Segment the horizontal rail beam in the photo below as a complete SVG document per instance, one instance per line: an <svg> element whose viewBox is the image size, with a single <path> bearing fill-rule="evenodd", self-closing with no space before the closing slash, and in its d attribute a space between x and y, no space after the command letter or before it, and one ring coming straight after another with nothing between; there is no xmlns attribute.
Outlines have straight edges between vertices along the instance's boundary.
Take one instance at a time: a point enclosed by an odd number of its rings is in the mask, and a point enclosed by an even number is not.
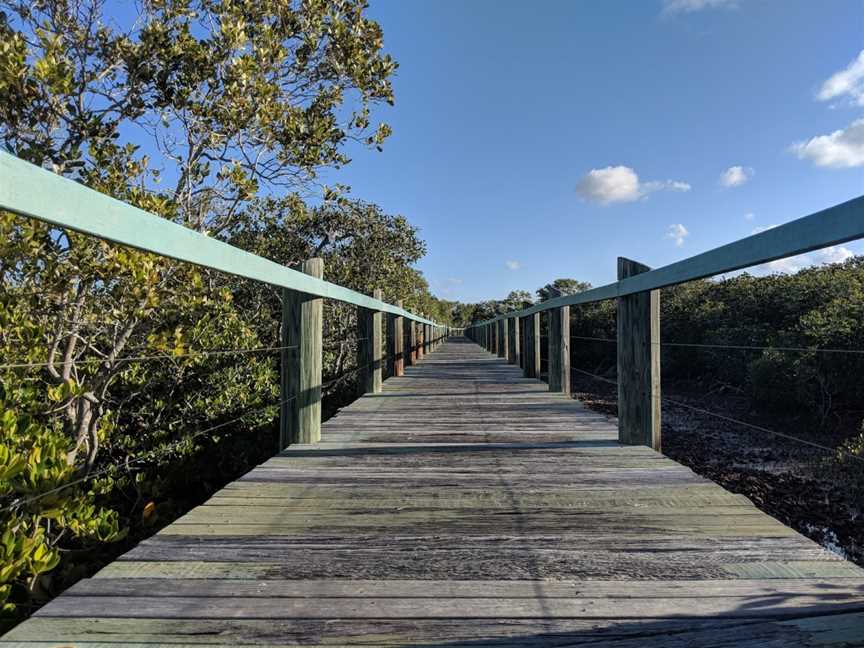
<svg viewBox="0 0 864 648"><path fill-rule="evenodd" d="M238 276L316 296L353 304L372 310L390 313L426 324L435 323L399 307L327 281L310 276L210 237L108 196L18 158L4 151L0 151L0 209L127 246Z"/></svg>
<svg viewBox="0 0 864 648"><path fill-rule="evenodd" d="M851 200L765 231L648 272L576 294L557 297L522 310L499 315L494 318L472 324L478 326L509 317L521 317L563 306L585 304L650 291L745 268L839 244L864 237L864 195Z"/></svg>

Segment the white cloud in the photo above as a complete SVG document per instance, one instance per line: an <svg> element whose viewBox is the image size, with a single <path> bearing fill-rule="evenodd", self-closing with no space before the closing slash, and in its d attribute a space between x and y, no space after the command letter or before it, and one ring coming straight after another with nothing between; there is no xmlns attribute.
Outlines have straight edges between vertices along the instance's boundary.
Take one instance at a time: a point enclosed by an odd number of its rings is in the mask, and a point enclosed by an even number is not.
<svg viewBox="0 0 864 648"><path fill-rule="evenodd" d="M854 121L845 129L835 131L829 134L814 137L805 142L799 142L792 145L789 149L801 159L808 159L818 166L836 168L848 168L860 166L864 166L864 118Z"/></svg>
<svg viewBox="0 0 864 648"><path fill-rule="evenodd" d="M864 106L864 50L862 50L854 60L844 69L834 74L823 83L817 94L817 100L824 101L839 98L848 98L854 105Z"/></svg>
<svg viewBox="0 0 864 648"><path fill-rule="evenodd" d="M744 214L744 219L750 221L754 220L756 215L752 212L747 212L749 213Z"/></svg>
<svg viewBox="0 0 864 648"><path fill-rule="evenodd" d="M681 247L684 243L686 237L689 236L689 232L685 226L679 223L680 224L671 224L668 228L666 238L674 240L676 246Z"/></svg>
<svg viewBox="0 0 864 648"><path fill-rule="evenodd" d="M522 265L521 262L514 260L508 260L504 263L509 270L514 271L521 269Z"/></svg>
<svg viewBox="0 0 864 648"><path fill-rule="evenodd" d="M742 185L752 178L755 173L753 169L749 167L737 166L738 165L727 168L721 175L719 182L725 187L734 187Z"/></svg>
<svg viewBox="0 0 864 648"><path fill-rule="evenodd" d="M785 274L794 274L808 267L825 265L837 263L841 263L854 256L854 252L843 246L832 246L820 250L770 262L749 270L751 274L759 275L780 273Z"/></svg>
<svg viewBox="0 0 864 648"><path fill-rule="evenodd" d="M591 169L577 184L576 191L583 199L605 205L615 203L636 201L649 193L662 190L677 191L689 191L691 187L688 183L674 180L641 182L637 173L630 167L620 165L607 167L600 169Z"/></svg>
<svg viewBox="0 0 864 648"><path fill-rule="evenodd" d="M691 13L707 9L730 9L737 8L739 4L737 0L663 0L663 14Z"/></svg>
<svg viewBox="0 0 864 648"><path fill-rule="evenodd" d="M778 226L776 223L771 225L763 226L757 226L751 231L751 235L754 235L774 228Z"/></svg>

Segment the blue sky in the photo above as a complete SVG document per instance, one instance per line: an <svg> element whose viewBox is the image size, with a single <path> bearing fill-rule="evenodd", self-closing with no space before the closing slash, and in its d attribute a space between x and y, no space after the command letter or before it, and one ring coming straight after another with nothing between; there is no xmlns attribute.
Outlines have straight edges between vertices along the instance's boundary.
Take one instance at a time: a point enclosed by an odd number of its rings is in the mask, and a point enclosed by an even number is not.
<svg viewBox="0 0 864 648"><path fill-rule="evenodd" d="M619 254L657 267L750 234L756 229L782 223L864 193L864 121L864 70L864 0L699 0L509 1L371 0L370 14L384 26L385 48L399 63L395 105L376 114L395 129L382 152L355 150L352 163L326 179L351 185L353 196L376 202L392 213L402 213L419 228L430 249L420 266L438 296L469 301L504 297L511 289L533 290L557 277L573 277L599 285L613 280ZM863 245L853 243L827 253L773 266L780 271L864 251Z"/></svg>

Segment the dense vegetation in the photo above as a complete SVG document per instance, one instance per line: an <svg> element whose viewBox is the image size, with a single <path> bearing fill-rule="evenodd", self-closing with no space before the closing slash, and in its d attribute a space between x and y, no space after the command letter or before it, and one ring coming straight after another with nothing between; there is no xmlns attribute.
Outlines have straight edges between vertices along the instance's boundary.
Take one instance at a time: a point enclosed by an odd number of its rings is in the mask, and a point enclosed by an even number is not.
<svg viewBox="0 0 864 648"><path fill-rule="evenodd" d="M130 15L106 15L102 0L1 0L0 5L0 139L10 153L166 218L290 266L315 255L325 259L325 278L361 291L383 288L387 300L404 299L406 307L446 322L450 306L433 298L414 264L426 251L409 221L318 182L320 169L348 164L347 144L381 148L390 132L387 124L371 125L371 111L377 104L394 102L390 81L397 64L382 51L382 29L366 17L364 0L272 0L146 0ZM20 616L106 558L124 539L142 537L277 448L272 425L278 393L280 291L57 229L42 223L0 212L0 408L0 606L6 617ZM326 303L325 378L331 407L349 394L354 351L354 309Z"/></svg>

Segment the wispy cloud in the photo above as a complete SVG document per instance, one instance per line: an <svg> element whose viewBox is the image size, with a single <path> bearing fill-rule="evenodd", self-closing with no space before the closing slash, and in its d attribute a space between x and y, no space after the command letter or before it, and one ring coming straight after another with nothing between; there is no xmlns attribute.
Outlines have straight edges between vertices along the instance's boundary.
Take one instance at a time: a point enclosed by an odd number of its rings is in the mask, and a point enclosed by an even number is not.
<svg viewBox="0 0 864 648"><path fill-rule="evenodd" d="M854 60L844 69L835 73L822 84L816 96L819 101L828 101L834 99L848 99L853 105L864 106L864 50L862 50Z"/></svg>
<svg viewBox="0 0 864 648"><path fill-rule="evenodd" d="M809 267L841 263L854 256L854 252L843 246L833 246L820 250L770 262L749 271L753 274L759 275L776 273L787 274L793 274Z"/></svg>
<svg viewBox="0 0 864 648"><path fill-rule="evenodd" d="M755 215L753 212L749 212L744 214L744 219L749 221L753 221L755 219Z"/></svg>
<svg viewBox="0 0 864 648"><path fill-rule="evenodd" d="M508 260L504 263L509 270L514 271L518 270L522 268L521 262L514 260Z"/></svg>
<svg viewBox="0 0 864 648"><path fill-rule="evenodd" d="M847 168L864 166L864 118L853 121L846 129L837 130L829 134L816 136L806 141L794 143L789 150L802 159L808 159L817 166L833 168Z"/></svg>
<svg viewBox="0 0 864 648"><path fill-rule="evenodd" d="M738 0L663 0L663 4L662 13L667 15L697 12L708 9L733 9L738 8L739 4Z"/></svg>
<svg viewBox="0 0 864 648"><path fill-rule="evenodd" d="M683 192L691 190L689 183L674 180L641 182L636 172L630 167L620 165L590 170L577 184L576 191L583 199L605 205L616 203L634 202L650 193L663 190Z"/></svg>
<svg viewBox="0 0 864 648"><path fill-rule="evenodd" d="M689 236L689 232L685 226L679 223L680 224L673 224L669 225L665 238L672 239L675 243L675 245L679 247L683 246L686 237Z"/></svg>
<svg viewBox="0 0 864 648"><path fill-rule="evenodd" d="M765 231L772 229L778 226L777 224L773 224L765 226L758 226L752 229L751 234L752 235L758 234Z"/></svg>
<svg viewBox="0 0 864 648"><path fill-rule="evenodd" d="M728 188L740 186L744 184L752 178L755 172L751 167L747 167L736 165L728 168L721 173L719 181L721 185Z"/></svg>

